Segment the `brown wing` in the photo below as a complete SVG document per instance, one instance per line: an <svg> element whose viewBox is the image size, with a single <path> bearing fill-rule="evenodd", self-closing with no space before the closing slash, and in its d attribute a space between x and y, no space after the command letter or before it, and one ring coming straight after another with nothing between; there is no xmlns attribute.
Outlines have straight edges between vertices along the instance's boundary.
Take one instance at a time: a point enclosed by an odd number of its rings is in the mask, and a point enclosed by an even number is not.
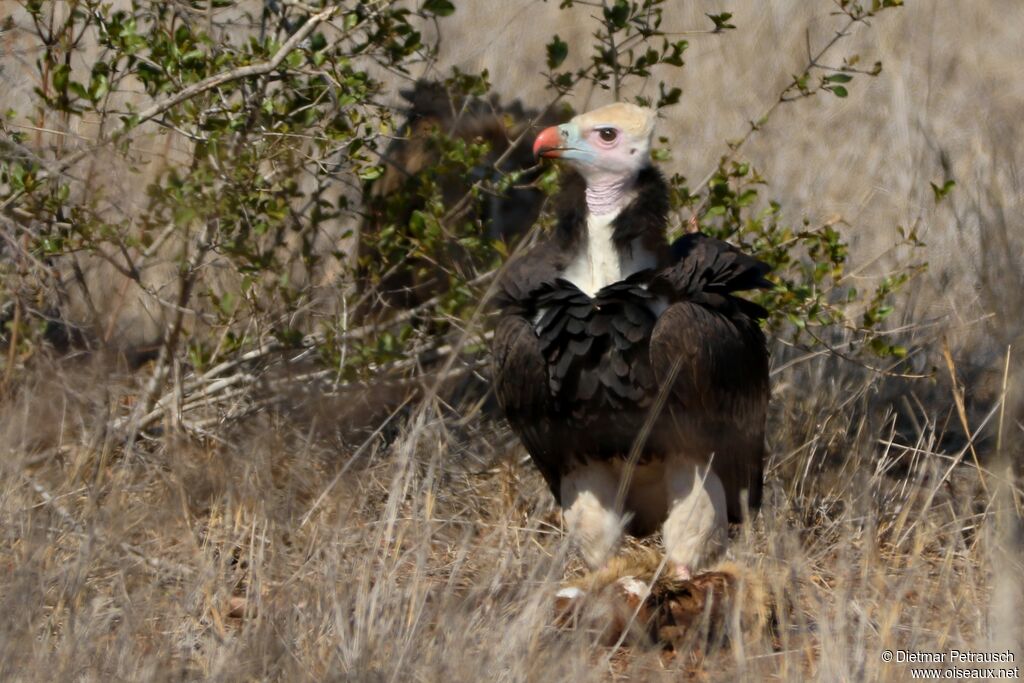
<svg viewBox="0 0 1024 683"><path fill-rule="evenodd" d="M551 489L556 501L560 501L561 460L565 453L559 448L552 428L550 399L546 365L536 333L528 320L518 315L509 315L502 318L495 331L493 342L493 383L496 396L514 432L518 435Z"/></svg>
<svg viewBox="0 0 1024 683"><path fill-rule="evenodd" d="M763 335L756 321L727 306L717 309L688 301L672 304L660 317L652 334L650 348L652 370L666 392L665 427L658 430L659 449L676 451L702 458L712 457L712 468L724 484L730 521L742 521L742 498L745 492L750 510L760 506L763 474L765 420L769 395L768 359Z"/></svg>

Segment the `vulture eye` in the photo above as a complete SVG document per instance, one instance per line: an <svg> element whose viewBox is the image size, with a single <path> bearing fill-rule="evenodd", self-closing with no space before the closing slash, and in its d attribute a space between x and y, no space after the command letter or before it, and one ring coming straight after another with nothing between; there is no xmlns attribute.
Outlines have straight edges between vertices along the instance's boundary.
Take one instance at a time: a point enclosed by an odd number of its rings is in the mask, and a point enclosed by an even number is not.
<svg viewBox="0 0 1024 683"><path fill-rule="evenodd" d="M612 142L616 140L618 133L614 128L600 128L598 132L600 139L605 142Z"/></svg>

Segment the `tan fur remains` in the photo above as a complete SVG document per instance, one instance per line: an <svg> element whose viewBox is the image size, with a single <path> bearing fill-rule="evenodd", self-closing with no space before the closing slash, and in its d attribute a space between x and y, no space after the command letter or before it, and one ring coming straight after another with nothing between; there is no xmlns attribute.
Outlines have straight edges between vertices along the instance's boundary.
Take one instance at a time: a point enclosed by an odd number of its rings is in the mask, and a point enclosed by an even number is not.
<svg viewBox="0 0 1024 683"><path fill-rule="evenodd" d="M631 633L626 642L657 642L674 647L691 646L695 629L708 628L709 637L720 638L732 628L735 614L740 629L749 636L764 631L770 623L771 603L768 591L756 573L731 561L722 561L688 581L680 581L668 575L665 566L658 575L663 556L654 548L634 547L611 559L603 568L568 581L565 585L582 591L578 597L556 601L556 613L563 616L558 620L565 626L566 615L578 614L585 605L603 626L601 641L611 645L627 629ZM648 595L639 597L622 589L630 579L652 586Z"/></svg>

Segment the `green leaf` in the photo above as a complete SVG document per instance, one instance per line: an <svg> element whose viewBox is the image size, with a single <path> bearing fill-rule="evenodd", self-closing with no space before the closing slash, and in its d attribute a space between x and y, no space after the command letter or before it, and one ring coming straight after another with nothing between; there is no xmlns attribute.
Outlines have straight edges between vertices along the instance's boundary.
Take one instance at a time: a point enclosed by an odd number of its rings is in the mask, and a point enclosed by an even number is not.
<svg viewBox="0 0 1024 683"><path fill-rule="evenodd" d="M568 55L569 48L567 43L561 40L557 33L546 47L547 53L547 64L550 69L555 69L564 62Z"/></svg>
<svg viewBox="0 0 1024 683"><path fill-rule="evenodd" d="M219 308L224 315L229 316L233 313L237 305L237 301L231 292L225 292L224 294L217 303Z"/></svg>
<svg viewBox="0 0 1024 683"><path fill-rule="evenodd" d="M678 87L674 87L670 90L666 91L663 83L659 83L659 98L656 107L660 109L660 108L676 104L679 102L683 91Z"/></svg>
<svg viewBox="0 0 1024 683"><path fill-rule="evenodd" d="M439 16L448 16L454 13L455 7L450 0L425 0L423 7L423 11Z"/></svg>
<svg viewBox="0 0 1024 683"><path fill-rule="evenodd" d="M625 27L629 19L630 11L629 3L625 0L616 0L613 6L604 8L604 16L606 21L617 30Z"/></svg>
<svg viewBox="0 0 1024 683"><path fill-rule="evenodd" d="M848 96L848 91L844 86L838 85L836 86L827 87L826 89L829 90L839 98L844 98Z"/></svg>
<svg viewBox="0 0 1024 683"><path fill-rule="evenodd" d="M65 64L60 64L52 71L52 83L55 90L59 92L63 92L67 89L69 80L70 67Z"/></svg>
<svg viewBox="0 0 1024 683"><path fill-rule="evenodd" d="M757 197L757 191L751 188L744 191L737 199L737 205L741 207L750 206Z"/></svg>
<svg viewBox="0 0 1024 683"><path fill-rule="evenodd" d="M89 95L84 85L76 81L70 81L67 85L68 88L76 97L84 99L89 99Z"/></svg>
<svg viewBox="0 0 1024 683"><path fill-rule="evenodd" d="M940 202L949 194L956 184L954 180L950 179L945 181L941 187L934 183L930 183L936 203Z"/></svg>
<svg viewBox="0 0 1024 683"><path fill-rule="evenodd" d="M109 89L109 81L107 76L100 74L95 77L91 85L91 99L93 102L97 102L105 96Z"/></svg>
<svg viewBox="0 0 1024 683"><path fill-rule="evenodd" d="M847 74L840 73L838 74L833 74L825 77L823 81L830 83L847 83L851 81L853 77Z"/></svg>
<svg viewBox="0 0 1024 683"><path fill-rule="evenodd" d="M729 22L733 15L729 12L723 12L718 14L705 14L714 22L714 32L719 32L731 29L736 29L735 25Z"/></svg>
<svg viewBox="0 0 1024 683"><path fill-rule="evenodd" d="M8 168L8 173L9 181L15 190L19 190L24 187L25 177L25 169L22 164L13 161Z"/></svg>

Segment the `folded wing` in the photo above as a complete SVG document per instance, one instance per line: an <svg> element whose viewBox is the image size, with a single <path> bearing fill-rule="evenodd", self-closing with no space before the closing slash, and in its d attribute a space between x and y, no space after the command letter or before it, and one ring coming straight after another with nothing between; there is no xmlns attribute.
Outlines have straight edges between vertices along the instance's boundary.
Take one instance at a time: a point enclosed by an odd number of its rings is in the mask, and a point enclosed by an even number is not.
<svg viewBox="0 0 1024 683"><path fill-rule="evenodd" d="M760 506L763 473L765 420L769 396L768 361L765 339L757 321L767 314L761 306L736 296L734 292L771 286L765 277L770 267L724 242L695 233L678 240L672 247L677 262L654 277L649 288L670 302L656 323L650 342L650 358L653 374L659 381L665 406L658 434L661 449L684 449L689 453L712 458L712 466L725 488L730 521L741 521L744 495L751 510Z"/></svg>

